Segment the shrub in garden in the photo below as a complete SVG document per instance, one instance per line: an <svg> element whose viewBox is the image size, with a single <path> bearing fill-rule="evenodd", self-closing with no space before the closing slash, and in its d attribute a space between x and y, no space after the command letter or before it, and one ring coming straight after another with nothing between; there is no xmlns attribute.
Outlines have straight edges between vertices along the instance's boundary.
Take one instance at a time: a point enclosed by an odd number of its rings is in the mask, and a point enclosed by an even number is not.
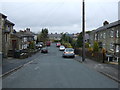
<svg viewBox="0 0 120 90"><path fill-rule="evenodd" d="M89 43L85 43L85 48L89 48Z"/></svg>
<svg viewBox="0 0 120 90"><path fill-rule="evenodd" d="M93 46L93 50L94 52L98 52L99 50L99 46L98 42L95 41Z"/></svg>
<svg viewBox="0 0 120 90"><path fill-rule="evenodd" d="M31 41L29 45L29 49L35 49L35 42L33 41Z"/></svg>

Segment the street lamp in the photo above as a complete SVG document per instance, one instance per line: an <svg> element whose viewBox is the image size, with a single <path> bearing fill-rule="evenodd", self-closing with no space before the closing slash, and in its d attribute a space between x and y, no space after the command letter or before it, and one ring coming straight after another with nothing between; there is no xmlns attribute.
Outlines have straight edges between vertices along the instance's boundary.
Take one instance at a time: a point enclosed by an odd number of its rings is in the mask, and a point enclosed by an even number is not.
<svg viewBox="0 0 120 90"><path fill-rule="evenodd" d="M83 42L82 51L82 61L85 61L85 0L83 0L82 3L82 10L83 8L82 13L82 31L83 41L82 44Z"/></svg>

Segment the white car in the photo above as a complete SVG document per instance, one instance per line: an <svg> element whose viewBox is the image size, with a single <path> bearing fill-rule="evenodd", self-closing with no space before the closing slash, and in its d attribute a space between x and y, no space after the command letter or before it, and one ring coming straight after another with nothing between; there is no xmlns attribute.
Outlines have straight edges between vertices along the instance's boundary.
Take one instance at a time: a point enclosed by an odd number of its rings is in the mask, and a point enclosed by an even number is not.
<svg viewBox="0 0 120 90"><path fill-rule="evenodd" d="M65 49L65 48L62 44L59 48L60 51L64 51Z"/></svg>

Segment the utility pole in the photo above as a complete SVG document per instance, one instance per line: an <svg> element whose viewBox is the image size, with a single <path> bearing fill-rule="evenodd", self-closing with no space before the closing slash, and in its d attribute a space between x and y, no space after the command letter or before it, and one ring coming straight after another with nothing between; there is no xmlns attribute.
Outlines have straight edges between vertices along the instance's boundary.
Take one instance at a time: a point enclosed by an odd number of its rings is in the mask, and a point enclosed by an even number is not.
<svg viewBox="0 0 120 90"><path fill-rule="evenodd" d="M82 31L83 41L82 44L83 42L82 53L82 61L85 61L85 0L83 0L82 3L82 10L83 8L82 13Z"/></svg>

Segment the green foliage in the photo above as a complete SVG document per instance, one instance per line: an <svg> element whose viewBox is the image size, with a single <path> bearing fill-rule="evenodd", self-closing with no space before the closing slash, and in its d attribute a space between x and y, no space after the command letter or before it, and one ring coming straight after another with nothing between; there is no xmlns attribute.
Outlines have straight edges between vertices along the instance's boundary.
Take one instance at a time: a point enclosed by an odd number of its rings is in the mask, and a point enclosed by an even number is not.
<svg viewBox="0 0 120 90"><path fill-rule="evenodd" d="M78 37L77 42L77 47L82 47L83 37L82 36L82 32L81 32Z"/></svg>
<svg viewBox="0 0 120 90"><path fill-rule="evenodd" d="M85 48L89 48L89 43L85 43Z"/></svg>
<svg viewBox="0 0 120 90"><path fill-rule="evenodd" d="M63 45L67 48L72 48L71 44L69 43L63 43Z"/></svg>
<svg viewBox="0 0 120 90"><path fill-rule="evenodd" d="M65 47L70 48L75 47L76 43L75 39L74 41L73 38L65 34L62 34L61 40L60 41Z"/></svg>
<svg viewBox="0 0 120 90"><path fill-rule="evenodd" d="M54 42L60 42L60 40L54 40Z"/></svg>
<svg viewBox="0 0 120 90"><path fill-rule="evenodd" d="M48 39L48 29L44 28L46 29L42 29L42 30L38 35L38 41L40 42L41 41L45 43Z"/></svg>
<svg viewBox="0 0 120 90"><path fill-rule="evenodd" d="M29 45L29 49L35 49L35 42L33 41L31 41Z"/></svg>
<svg viewBox="0 0 120 90"><path fill-rule="evenodd" d="M73 48L75 48L77 43L76 44L76 40L72 40L72 43L71 44Z"/></svg>
<svg viewBox="0 0 120 90"><path fill-rule="evenodd" d="M93 50L94 52L98 52L99 50L99 46L98 42L95 41L93 46Z"/></svg>

